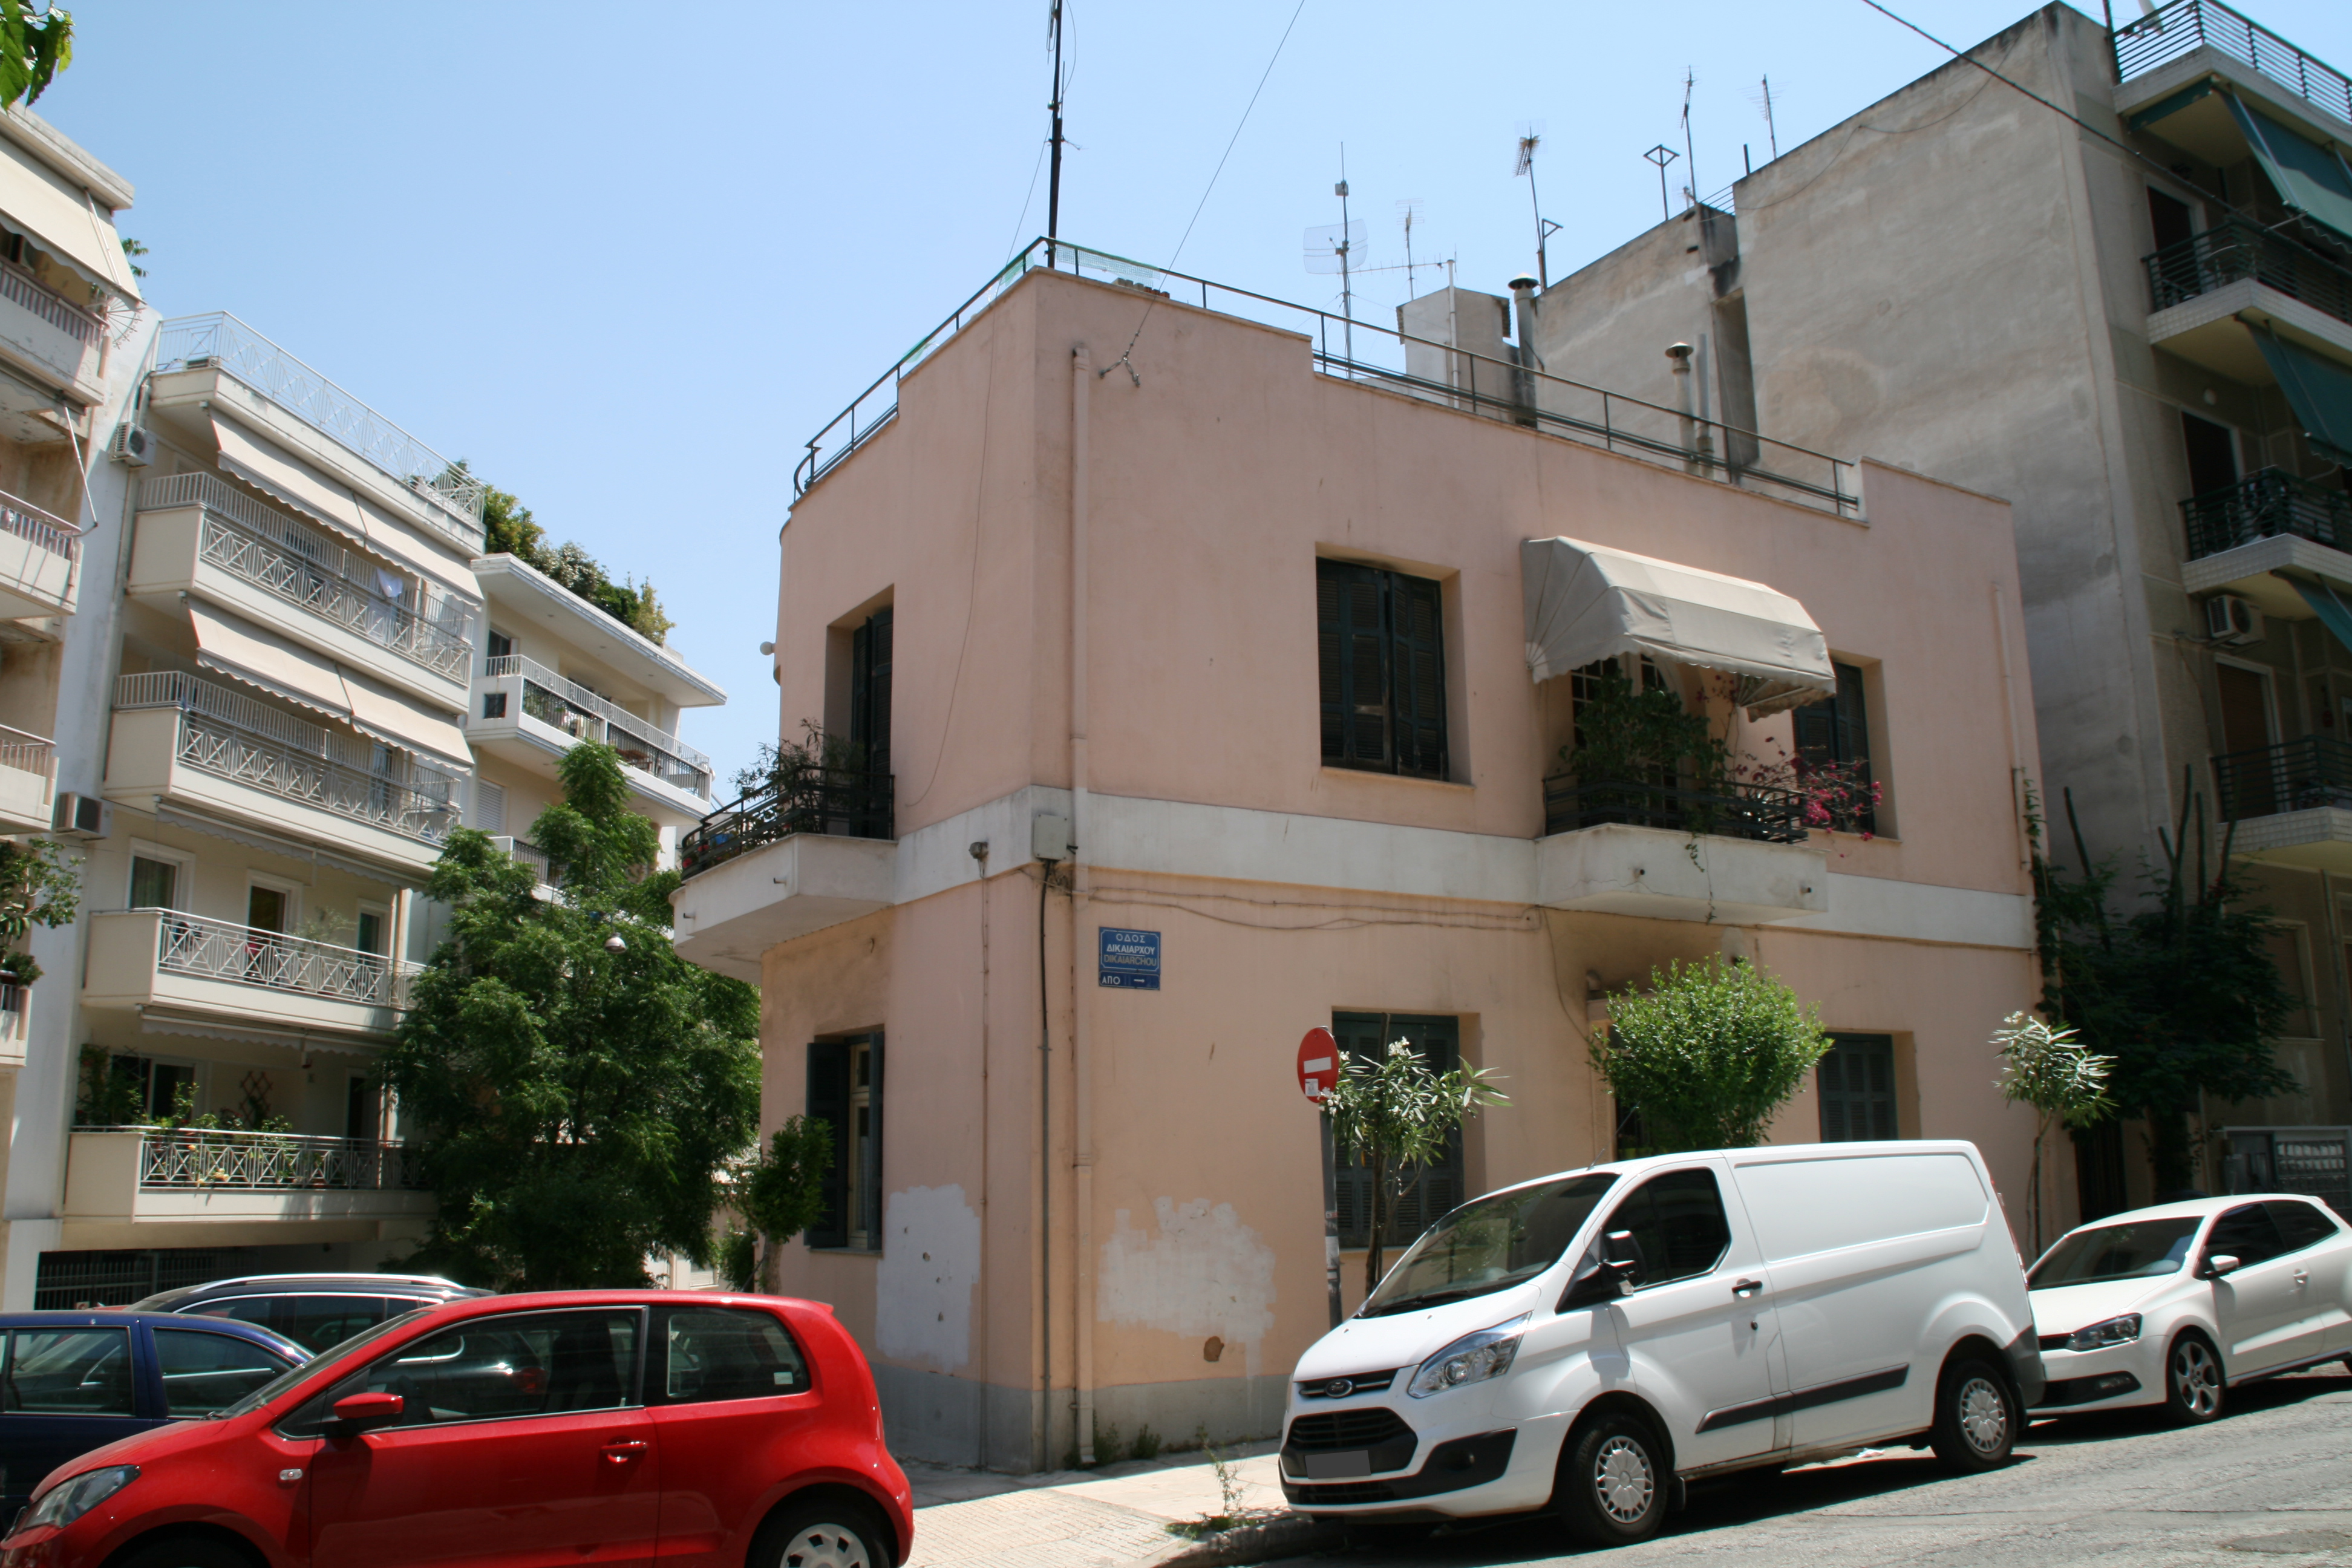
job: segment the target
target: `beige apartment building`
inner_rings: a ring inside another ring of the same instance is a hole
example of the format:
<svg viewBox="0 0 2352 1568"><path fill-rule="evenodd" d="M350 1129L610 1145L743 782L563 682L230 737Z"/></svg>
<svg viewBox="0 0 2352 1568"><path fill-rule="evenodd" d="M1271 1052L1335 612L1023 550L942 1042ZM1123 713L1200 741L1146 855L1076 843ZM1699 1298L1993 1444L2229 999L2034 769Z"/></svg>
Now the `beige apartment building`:
<svg viewBox="0 0 2352 1568"><path fill-rule="evenodd" d="M2347 1123L2352 1123L2352 83L2338 70L2217 0L2134 7L2116 32L2066 5L2050 5L1535 296L1433 296L1405 309L1421 334L1445 341L1450 321L1515 335L1550 374L1675 403L1667 344L1694 347L1693 404L1729 469L1753 459L1744 431L1833 452L1862 452L2007 499L2013 509L2047 799L2071 789L2093 856L2116 855L2126 882L2194 795L2218 840L2226 820L2250 885L2284 924L2273 958L2301 1006L2275 1049L2301 1089L2263 1104L2206 1107L2205 1184L2214 1191L2285 1184L2347 1203ZM2141 1130L2110 1125L2084 1145L2082 1199L2095 1214L2146 1202L2151 1192Z"/></svg>
<svg viewBox="0 0 2352 1568"><path fill-rule="evenodd" d="M612 741L666 843L709 808L709 763L674 737L680 710L724 697L672 653L509 555L484 555L481 482L269 339L226 313L157 321L120 279L50 408L12 416L8 480L49 508L64 572L29 556L31 500L1 525L18 542L6 593L51 592L37 616L13 601L0 687L8 719L56 727L35 782L5 797L10 831L57 834L80 856L81 918L30 941L47 977L18 994L0 1302L12 1309L128 1301L156 1289L241 1270L370 1268L424 1237L433 1202L374 1068L439 924L422 888L450 829L471 823L533 856L520 834L554 795L554 759L585 739ZM76 178L100 213L127 205L130 191L27 114L0 117L12 156L41 153L48 180ZM31 174L5 167L0 218L27 258L49 234L19 190ZM59 313L48 271L0 269L0 295ZM219 1121L200 1134L155 1123L191 1113ZM0 330L0 369L18 374L17 337ZM122 259L111 230L92 252ZM0 744L0 789L16 752Z"/></svg>
<svg viewBox="0 0 2352 1568"><path fill-rule="evenodd" d="M766 1123L814 1113L842 1131L826 1217L778 1258L772 1287L831 1302L873 1359L896 1451L1020 1469L1090 1449L1093 1431L1270 1435L1295 1357L1329 1326L1319 1121L1295 1078L1301 1036L1322 1026L1359 1055L1404 1037L1431 1059L1494 1068L1512 1103L1477 1120L1406 1201L1402 1235L1468 1194L1612 1156L1625 1131L1587 1058L1602 997L1672 960L1738 956L1784 977L1839 1037L1829 1068L1780 1117L1775 1138L1970 1137L2021 1217L2032 1125L2000 1101L1988 1033L2036 990L2018 781L2039 769L2006 504L1898 468L1776 447L1738 486L1706 477L1675 412L1623 398L1573 422L1533 412L1581 392L1534 377L1500 405L1454 393L1472 374L1513 385L1510 363L1454 353L1455 384L1412 372L1392 335L1088 253L1040 244L811 445L783 541L774 655L784 735L814 720L843 748L782 791L718 812L683 845L677 940L690 959L762 985ZM1798 751L1824 710L1881 786L1868 823L1812 831L1795 795L1748 780L1703 801L1684 780L1596 780L1575 766L1580 695L1609 664L1683 699L1754 763ZM1360 1291L1365 1178L1342 1162L1336 1179L1345 1300Z"/></svg>

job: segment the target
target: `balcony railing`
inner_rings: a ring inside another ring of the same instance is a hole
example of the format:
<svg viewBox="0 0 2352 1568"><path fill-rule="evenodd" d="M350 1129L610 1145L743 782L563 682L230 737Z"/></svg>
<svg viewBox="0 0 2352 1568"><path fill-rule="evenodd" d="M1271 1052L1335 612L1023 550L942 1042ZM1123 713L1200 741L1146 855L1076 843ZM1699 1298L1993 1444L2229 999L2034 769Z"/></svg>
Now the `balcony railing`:
<svg viewBox="0 0 2352 1568"><path fill-rule="evenodd" d="M380 578L373 563L315 531L242 495L213 474L192 473L151 479L141 489L140 510L201 506L200 558L452 680L464 681L472 647L464 636L470 616L464 602L428 584L420 589L428 611L423 616L379 592Z"/></svg>
<svg viewBox="0 0 2352 1568"><path fill-rule="evenodd" d="M290 935L173 911L163 911L159 926L158 970L381 1007L404 1007L407 982L422 966L395 963L386 957Z"/></svg>
<svg viewBox="0 0 2352 1568"><path fill-rule="evenodd" d="M142 1190L417 1190L425 1184L417 1150L404 1142L228 1130L168 1129L145 1126L83 1127L74 1131L87 1132L134 1132L141 1135L139 1185Z"/></svg>
<svg viewBox="0 0 2352 1568"><path fill-rule="evenodd" d="M1544 781L1547 837L1612 823L1770 843L1801 844L1808 838L1806 799L1795 791L1738 784L1723 791L1703 791L1669 785L1612 781L1580 782L1570 776L1557 776Z"/></svg>
<svg viewBox="0 0 2352 1568"><path fill-rule="evenodd" d="M489 680L520 678L523 683L522 704L525 714L574 736L612 744L620 753L623 763L682 790L709 798L712 768L709 758L599 694L566 679L525 657L509 655L484 660L483 676Z"/></svg>
<svg viewBox="0 0 2352 1568"><path fill-rule="evenodd" d="M56 751L54 741L0 725L0 766L49 777L53 776Z"/></svg>
<svg viewBox="0 0 2352 1568"><path fill-rule="evenodd" d="M2241 219L2229 218L2204 231L2144 258L2154 309L2161 310L2248 279L2343 321L2352 322L2352 271L2284 237Z"/></svg>
<svg viewBox="0 0 2352 1568"><path fill-rule="evenodd" d="M805 833L884 840L894 839L895 783L891 774L809 767L711 813L679 839L680 874L688 877L790 835Z"/></svg>
<svg viewBox="0 0 2352 1568"><path fill-rule="evenodd" d="M2181 501L2189 559L2199 559L2275 535L2293 534L2337 550L2352 552L2352 493L2312 483L2278 468L2264 468L2229 487Z"/></svg>
<svg viewBox="0 0 2352 1568"><path fill-rule="evenodd" d="M1066 271L1301 333L1310 339L1312 367L1321 374L1490 417L1851 517L1862 511L1853 463L1654 404L1403 333L1375 321L1353 319L1061 242L1037 239L920 341L810 440L793 477L796 498L896 417L899 382L1004 291L1037 267ZM1407 368L1443 366L1444 380Z"/></svg>
<svg viewBox="0 0 2352 1568"><path fill-rule="evenodd" d="M2217 0L2173 0L2154 12L2115 30L2113 38L2118 80L2128 80L2202 47L2210 47L2247 66L2340 120L2352 120L2352 79Z"/></svg>
<svg viewBox="0 0 2352 1568"><path fill-rule="evenodd" d="M425 514L434 525L475 553L480 551L484 538L481 518L487 492L484 484L230 314L218 312L166 321L161 329L156 364L157 373L218 367L351 450L428 502Z"/></svg>
<svg viewBox="0 0 2352 1568"><path fill-rule="evenodd" d="M2323 807L2352 809L2352 744L2315 735L2276 745L2221 755L2213 759L2219 807L2223 820L2239 820Z"/></svg>
<svg viewBox="0 0 2352 1568"><path fill-rule="evenodd" d="M421 783L349 764L341 737L267 709L239 695L177 672L152 672L120 678L116 710L177 708L182 713L174 754L185 765L437 847L461 820L452 779L426 774Z"/></svg>
<svg viewBox="0 0 2352 1568"><path fill-rule="evenodd" d="M76 306L13 268L0 267L0 297L11 300L50 326L86 345L96 343L103 329L98 318Z"/></svg>
<svg viewBox="0 0 2352 1568"><path fill-rule="evenodd" d="M83 531L63 519L5 491L0 491L0 531L22 538L40 549L63 558L68 563L64 592L70 598L79 564L79 541ZM5 268L0 268L0 279L6 276Z"/></svg>

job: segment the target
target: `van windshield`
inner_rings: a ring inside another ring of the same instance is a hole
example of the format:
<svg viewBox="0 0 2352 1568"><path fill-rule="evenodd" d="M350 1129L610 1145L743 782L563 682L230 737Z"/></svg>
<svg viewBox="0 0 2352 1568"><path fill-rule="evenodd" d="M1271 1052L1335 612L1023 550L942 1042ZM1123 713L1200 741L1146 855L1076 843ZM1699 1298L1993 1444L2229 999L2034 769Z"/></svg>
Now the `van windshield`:
<svg viewBox="0 0 2352 1568"><path fill-rule="evenodd" d="M2028 1277L2030 1289L2047 1289L2114 1279L2162 1277L2178 1271L2186 1261L2201 1217L2191 1214L2078 1230L2058 1241Z"/></svg>
<svg viewBox="0 0 2352 1568"><path fill-rule="evenodd" d="M1617 1181L1615 1173L1596 1173L1521 1188L1474 1201L1453 1211L1424 1234L1382 1279L1357 1315L1373 1317L1416 1310L1499 1290L1532 1279L1558 1262L1604 1193Z"/></svg>

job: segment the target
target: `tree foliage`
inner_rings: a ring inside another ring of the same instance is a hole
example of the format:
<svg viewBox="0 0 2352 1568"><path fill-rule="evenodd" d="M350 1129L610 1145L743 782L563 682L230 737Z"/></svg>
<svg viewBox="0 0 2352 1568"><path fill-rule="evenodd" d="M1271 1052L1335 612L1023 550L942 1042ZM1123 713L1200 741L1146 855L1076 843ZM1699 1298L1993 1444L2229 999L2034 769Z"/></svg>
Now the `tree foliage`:
<svg viewBox="0 0 2352 1568"><path fill-rule="evenodd" d="M553 902L534 896L536 875L473 829L454 830L427 889L452 911L446 938L413 984L411 1004L382 1066L406 1114L424 1126L422 1161L440 1207L433 1236L416 1260L480 1282L536 1289L641 1284L647 1254L666 1250L709 1261L719 1173L752 1142L758 1107L758 995L749 985L695 968L677 955L667 931L676 872L653 873L656 830L628 808L628 790L612 748L585 742L567 751L559 767L565 798L541 815L530 834L558 868L564 890Z"/></svg>
<svg viewBox="0 0 2352 1568"><path fill-rule="evenodd" d="M736 1205L746 1225L721 1246L729 1281L742 1289L758 1289L763 1272L758 1245L763 1240L770 1251L804 1232L821 1215L824 1205L823 1182L834 1161L834 1132L827 1121L794 1115L775 1130L757 1158L737 1173Z"/></svg>
<svg viewBox="0 0 2352 1568"><path fill-rule="evenodd" d="M1650 994L1631 988L1609 997L1610 1027L1591 1038L1590 1057L1622 1106L1639 1111L1649 1144L1658 1152L1749 1146L1762 1142L1773 1115L1790 1100L1832 1043L1819 1025L1818 1011L1806 1009L1790 988L1753 964L1712 957L1696 963L1672 963L1664 973L1652 970Z"/></svg>
<svg viewBox="0 0 2352 1568"><path fill-rule="evenodd" d="M1321 1105L1330 1119L1335 1145L1370 1170L1374 1193L1364 1288L1368 1296L1382 1276L1387 1233L1413 1169L1442 1160L1453 1130L1485 1107L1507 1103L1507 1097L1492 1088L1493 1071L1458 1065L1444 1074L1434 1071L1407 1040L1391 1043L1379 1061L1350 1056Z"/></svg>
<svg viewBox="0 0 2352 1568"><path fill-rule="evenodd" d="M488 553L512 553L584 601L657 643L675 624L661 609L652 582L638 586L633 577L617 584L583 546L573 542L550 546L543 528L535 522L531 511L513 494L485 485L485 549Z"/></svg>
<svg viewBox="0 0 2352 1568"><path fill-rule="evenodd" d="M22 103L28 108L40 98L58 74L73 62L71 13L53 4L37 14L25 0L0 0L0 108Z"/></svg>
<svg viewBox="0 0 2352 1568"><path fill-rule="evenodd" d="M2038 1256L2042 1246L2042 1169L2044 1142L2053 1127L2086 1128L2113 1114L2116 1106L2105 1087L2115 1058L2092 1052L2071 1029L2053 1028L2048 1022L2020 1012L2011 1014L1990 1037L2003 1065L1999 1085L2006 1100L2029 1104L2038 1112L2031 1171L2029 1209L2033 1252Z"/></svg>

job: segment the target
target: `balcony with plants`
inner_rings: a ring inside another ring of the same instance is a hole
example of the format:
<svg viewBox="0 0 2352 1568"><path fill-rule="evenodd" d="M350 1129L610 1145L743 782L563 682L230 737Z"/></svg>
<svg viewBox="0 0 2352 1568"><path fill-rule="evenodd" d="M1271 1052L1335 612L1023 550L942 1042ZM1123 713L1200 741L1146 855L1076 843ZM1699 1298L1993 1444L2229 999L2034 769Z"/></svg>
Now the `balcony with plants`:
<svg viewBox="0 0 2352 1568"><path fill-rule="evenodd" d="M467 740L476 749L519 763L549 779L555 776L555 759L583 740L611 744L618 752L629 783L657 820L682 826L699 820L709 811L713 766L707 756L607 697L520 654L486 658L475 681L467 722Z"/></svg>
<svg viewBox="0 0 2352 1568"><path fill-rule="evenodd" d="M173 910L136 909L92 915L83 1003L88 1009L207 1019L265 1037L282 1032L287 1044L324 1034L378 1042L390 1034L405 1005L407 985L419 966L341 945Z"/></svg>

